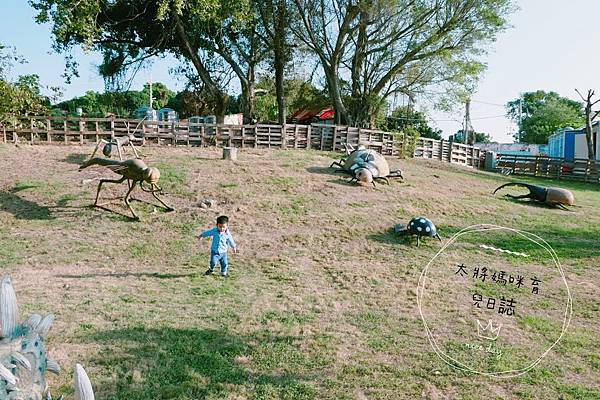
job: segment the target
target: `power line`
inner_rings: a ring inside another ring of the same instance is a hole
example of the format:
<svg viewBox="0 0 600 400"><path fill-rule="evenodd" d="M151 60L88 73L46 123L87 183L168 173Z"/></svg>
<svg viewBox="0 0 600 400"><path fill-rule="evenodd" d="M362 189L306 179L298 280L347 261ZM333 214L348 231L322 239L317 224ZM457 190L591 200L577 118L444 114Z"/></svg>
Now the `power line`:
<svg viewBox="0 0 600 400"><path fill-rule="evenodd" d="M490 116L474 118L471 119L473 120L492 119L495 118L506 118L506 115L502 114L503 115Z"/></svg>
<svg viewBox="0 0 600 400"><path fill-rule="evenodd" d="M471 100L471 102L479 103L483 104L496 106L504 108L505 106L504 104L494 103L485 101L475 100Z"/></svg>
<svg viewBox="0 0 600 400"><path fill-rule="evenodd" d="M496 103L487 101L471 99L471 102L479 103L483 104L496 106L505 108L505 104ZM448 93L446 92L426 91L420 91L416 93L418 94L422 94L439 95L445 95Z"/></svg>
<svg viewBox="0 0 600 400"><path fill-rule="evenodd" d="M423 120L419 118L401 117L386 117L388 118L397 120L412 121L421 121ZM454 119L434 119L428 116L426 116L426 118L433 122L459 122L458 120ZM506 115L502 114L504 115L487 116L483 117L471 118L471 120L493 119L494 118L506 118Z"/></svg>

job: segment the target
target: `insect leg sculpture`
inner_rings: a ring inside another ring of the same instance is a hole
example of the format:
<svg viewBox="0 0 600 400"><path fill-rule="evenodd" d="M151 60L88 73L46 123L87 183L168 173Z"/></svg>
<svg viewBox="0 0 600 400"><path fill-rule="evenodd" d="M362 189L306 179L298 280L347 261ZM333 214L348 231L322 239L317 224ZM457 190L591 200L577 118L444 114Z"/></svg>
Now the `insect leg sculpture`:
<svg viewBox="0 0 600 400"><path fill-rule="evenodd" d="M152 194L155 199L168 211L173 211L174 209L166 204L163 200L158 197L158 193L162 194L162 190L157 184L160 177L160 172L157 168L149 167L141 159L132 159L121 161L111 160L97 157L89 160L80 166L79 171L93 165L105 166L123 177L120 179L104 179L100 180L97 191L94 206L101 207L98 203L99 196L103 183L121 183L127 180L129 188L124 198L125 203L133 215L133 219L139 220L139 218L131 206L130 201L130 195L139 182L141 190ZM143 183L150 184L149 188L145 187Z"/></svg>
<svg viewBox="0 0 600 400"><path fill-rule="evenodd" d="M517 195L506 194L505 196L515 199L531 199L548 205L554 207L558 207L567 210L569 209L565 206L570 206L574 205L574 196L569 190L560 188L550 187L545 187L519 182L511 182L500 186L493 192L494 194L503 188L511 186L518 186L528 188L529 194Z"/></svg>
<svg viewBox="0 0 600 400"><path fill-rule="evenodd" d="M337 166L341 168L341 170L337 170L338 172L340 171L344 172L345 166L344 166L349 156L355 152L360 150L364 150L366 149L364 145L360 145L355 149L351 144L345 143L344 142L345 151L345 155L338 161L333 161L329 168L333 168L333 166Z"/></svg>
<svg viewBox="0 0 600 400"><path fill-rule="evenodd" d="M125 137L114 138L109 141L102 139L98 142L90 158L90 159L94 157L99 148L103 145L102 150L103 155L108 158L111 158L114 146L116 146L119 157L119 160L123 161L123 156L124 152L123 147L128 145L132 150L136 159L141 157L133 143L134 140L138 140L131 134Z"/></svg>

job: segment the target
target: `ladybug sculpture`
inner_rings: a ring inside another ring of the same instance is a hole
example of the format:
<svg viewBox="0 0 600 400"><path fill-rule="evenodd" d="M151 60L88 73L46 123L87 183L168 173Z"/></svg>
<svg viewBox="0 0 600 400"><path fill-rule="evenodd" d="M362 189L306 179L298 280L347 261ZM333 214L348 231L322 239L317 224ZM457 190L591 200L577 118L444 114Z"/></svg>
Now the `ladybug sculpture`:
<svg viewBox="0 0 600 400"><path fill-rule="evenodd" d="M396 233L404 235L417 235L417 246L421 245L420 244L420 238L423 236L434 237L441 241L441 237L439 235L435 226L432 221L424 217L415 217L410 220L409 224L405 226L400 224L396 225L394 229Z"/></svg>

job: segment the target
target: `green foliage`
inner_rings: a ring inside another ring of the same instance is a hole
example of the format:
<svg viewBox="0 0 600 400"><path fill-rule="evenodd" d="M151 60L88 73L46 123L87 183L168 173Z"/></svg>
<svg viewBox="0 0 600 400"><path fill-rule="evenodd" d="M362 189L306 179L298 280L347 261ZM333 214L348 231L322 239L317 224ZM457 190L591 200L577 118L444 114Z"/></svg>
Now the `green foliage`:
<svg viewBox="0 0 600 400"><path fill-rule="evenodd" d="M405 158L412 157L414 153L416 146L418 137L419 139L419 132L413 126L408 126L402 132L397 134L403 136L397 142L402 144L400 155L401 158Z"/></svg>
<svg viewBox="0 0 600 400"><path fill-rule="evenodd" d="M383 0L348 2L339 2L331 0L296 0L295 4L303 18L298 18L297 36L320 59L331 99L341 120L355 126L371 126L387 99L397 94L416 96L430 86L440 89L450 97L456 98L465 93L472 92L485 66L481 59L498 34L508 27L507 16L515 9L513 0L456 1L452 0Z"/></svg>
<svg viewBox="0 0 600 400"><path fill-rule="evenodd" d="M13 82L9 78L9 72L14 66L15 61L20 64L27 62L16 54L16 50L7 47L0 43L0 123L9 124L16 124L20 116L43 114L48 111L49 99L41 94L42 88L38 75L24 75L18 76Z"/></svg>
<svg viewBox="0 0 600 400"><path fill-rule="evenodd" d="M403 131L409 127L415 129L419 134L419 136L429 138L440 140L441 138L441 130L430 127L426 119L426 115L408 106L400 106L393 111L390 117L387 117L387 123L385 127L387 130L394 131Z"/></svg>
<svg viewBox="0 0 600 400"><path fill-rule="evenodd" d="M508 117L518 123L521 116L520 139L519 133L515 134L515 139L525 143L537 143L542 144L547 143L548 137L558 129L568 127L577 127L583 125L584 121L583 107L581 103L564 97L559 96L556 92L546 92L538 89L538 91L525 93L522 98L521 114L519 111L519 98L509 102L506 105Z"/></svg>
<svg viewBox="0 0 600 400"><path fill-rule="evenodd" d="M311 83L299 77L284 80L284 90L286 98L286 115L290 115L300 109L318 109L328 107L330 103L325 93ZM275 81L270 75L262 75L256 86L257 90L266 91L256 96L256 117L258 121L276 121L278 116L277 98L275 92Z"/></svg>
<svg viewBox="0 0 600 400"><path fill-rule="evenodd" d="M108 91L103 93L99 93L94 91L88 91L85 95L61 102L54 107L68 113L75 113L76 109L81 107L85 115L93 117L104 117L108 112L119 116L128 117L139 107L148 106L150 97L149 88L149 84L145 84L142 91L132 91L118 92ZM175 92L167 88L167 86L159 82L153 83L153 108L158 109L171 105L176 96Z"/></svg>
<svg viewBox="0 0 600 400"><path fill-rule="evenodd" d="M474 143L492 143L492 140L490 135L486 133L480 132L474 132L475 136ZM450 135L449 140L453 140L455 142L464 142L464 134L462 129L459 129L456 134L452 135ZM471 135L473 135L473 132L471 132Z"/></svg>

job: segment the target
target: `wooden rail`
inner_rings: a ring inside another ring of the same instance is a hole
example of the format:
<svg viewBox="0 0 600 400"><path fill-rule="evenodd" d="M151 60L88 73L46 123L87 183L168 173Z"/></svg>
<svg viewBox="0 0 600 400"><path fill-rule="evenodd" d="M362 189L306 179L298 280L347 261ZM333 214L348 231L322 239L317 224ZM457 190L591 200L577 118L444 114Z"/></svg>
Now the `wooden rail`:
<svg viewBox="0 0 600 400"><path fill-rule="evenodd" d="M143 144L150 143L193 146L220 146L250 148L312 149L324 151L343 151L345 142L355 147L362 144L385 155L394 156L409 156L438 159L442 161L478 168L483 163L479 160L485 152L475 147L446 141L423 138L411 139L402 134L362 128L323 124L299 125L289 124L283 125L230 125L106 118L52 117L23 117L13 126L0 127L0 139L4 142L27 141L32 144L43 143L80 144L129 135L133 135L141 140Z"/></svg>
<svg viewBox="0 0 600 400"><path fill-rule="evenodd" d="M446 140L438 140L426 138L418 138L414 152L415 157L429 158L476 168L482 168L483 166L485 151L473 146L454 142Z"/></svg>
<svg viewBox="0 0 600 400"><path fill-rule="evenodd" d="M498 155L496 158L496 168L510 174L559 179L573 180L596 183L600 183L600 161L594 161L586 159L581 159L565 160L564 158L543 156L511 155Z"/></svg>
<svg viewBox="0 0 600 400"><path fill-rule="evenodd" d="M385 132L376 130L322 124L302 125L267 125L263 124L247 125L203 124L198 123L134 120L109 118L35 117L21 118L15 126L1 127L0 132L2 142L11 142L26 141L32 143L48 143L81 144L133 134L144 142L163 144L197 146L231 146L245 148L291 148L330 151L344 150L343 143L349 143L356 147L360 143L385 155L398 155L402 148L402 134Z"/></svg>

